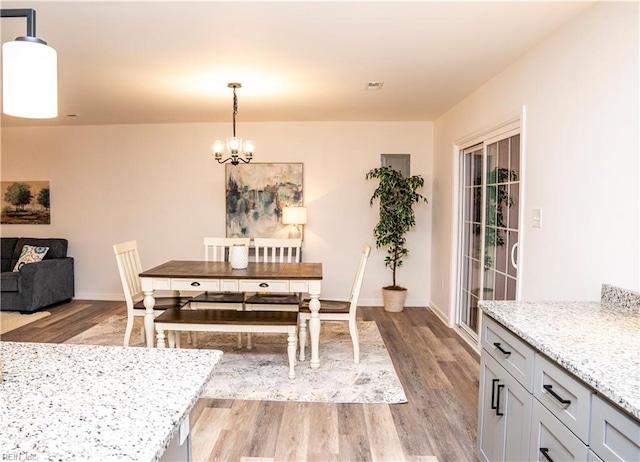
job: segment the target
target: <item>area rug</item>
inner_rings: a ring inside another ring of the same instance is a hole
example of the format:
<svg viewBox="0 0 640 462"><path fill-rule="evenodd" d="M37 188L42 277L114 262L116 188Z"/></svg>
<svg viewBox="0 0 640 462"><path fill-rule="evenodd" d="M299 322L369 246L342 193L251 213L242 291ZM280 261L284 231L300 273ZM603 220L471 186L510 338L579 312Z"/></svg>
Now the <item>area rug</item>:
<svg viewBox="0 0 640 462"><path fill-rule="evenodd" d="M218 349L224 352L222 359L203 393L203 398L340 403L405 403L407 399L375 322L358 322L361 355L359 364L354 364L352 345L347 324L340 322L323 322L322 326L320 350L321 367L313 371L309 366L310 347L306 347L307 359L296 366L296 379L288 379L288 362L286 352L286 339L284 334L252 334L253 349L237 348L237 334L197 333L197 348ZM126 318L119 316L113 316L98 325L71 339L65 343L113 345L122 345ZM141 321L137 319L130 345L142 347L139 329ZM182 334L182 348L194 348ZM246 346L246 333L242 341Z"/></svg>
<svg viewBox="0 0 640 462"><path fill-rule="evenodd" d="M34 321L50 315L52 313L44 311L28 314L24 314L14 311L0 311L0 334L3 334L23 326Z"/></svg>

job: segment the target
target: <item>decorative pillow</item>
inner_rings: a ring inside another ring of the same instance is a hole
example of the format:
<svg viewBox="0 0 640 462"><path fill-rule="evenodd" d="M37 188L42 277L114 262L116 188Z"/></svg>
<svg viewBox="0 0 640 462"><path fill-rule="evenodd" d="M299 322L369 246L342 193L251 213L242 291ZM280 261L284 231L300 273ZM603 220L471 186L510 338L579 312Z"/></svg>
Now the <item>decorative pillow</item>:
<svg viewBox="0 0 640 462"><path fill-rule="evenodd" d="M44 257L49 249L49 247L41 247L28 245L24 245L21 252L20 256L13 270L14 272L18 272L25 264L38 262L43 260Z"/></svg>

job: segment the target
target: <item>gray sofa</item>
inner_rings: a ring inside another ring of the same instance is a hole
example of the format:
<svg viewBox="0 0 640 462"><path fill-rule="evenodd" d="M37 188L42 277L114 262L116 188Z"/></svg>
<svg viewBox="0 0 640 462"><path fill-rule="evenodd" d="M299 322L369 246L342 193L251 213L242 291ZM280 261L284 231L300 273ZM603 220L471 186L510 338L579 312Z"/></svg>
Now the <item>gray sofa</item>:
<svg viewBox="0 0 640 462"><path fill-rule="evenodd" d="M0 308L5 311L19 311L24 313L33 312L47 306L64 301L70 301L74 295L74 259L67 256L68 240L59 238L44 239L40 238L22 238L2 237L0 240L1 280ZM38 262L25 264L16 272L12 271L19 258L24 245L28 245L49 248L43 260Z"/></svg>

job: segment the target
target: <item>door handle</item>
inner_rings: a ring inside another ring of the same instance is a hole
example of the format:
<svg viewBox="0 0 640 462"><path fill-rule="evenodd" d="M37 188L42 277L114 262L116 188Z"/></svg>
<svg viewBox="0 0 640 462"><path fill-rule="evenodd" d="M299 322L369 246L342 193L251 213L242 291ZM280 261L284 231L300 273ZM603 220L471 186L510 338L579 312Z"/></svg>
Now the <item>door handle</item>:
<svg viewBox="0 0 640 462"><path fill-rule="evenodd" d="M552 458L548 455L549 449L550 448L539 448L540 451L545 459L549 462L554 462Z"/></svg>
<svg viewBox="0 0 640 462"><path fill-rule="evenodd" d="M499 409L500 407L500 392L502 388L504 388L505 385L499 384L497 387L496 406L496 415L499 416L503 416L504 414L505 413L501 413Z"/></svg>
<svg viewBox="0 0 640 462"><path fill-rule="evenodd" d="M491 403L491 409L495 410L497 407L495 404L495 389L496 383L500 382L499 381L499 379L492 379L492 384Z"/></svg>
<svg viewBox="0 0 640 462"><path fill-rule="evenodd" d="M516 243L512 246L510 254L510 258L512 266L516 269L518 269L518 265L515 259L515 254L516 250L519 245L519 243Z"/></svg>
<svg viewBox="0 0 640 462"><path fill-rule="evenodd" d="M508 351L501 347L501 343L497 342L494 342L493 345L501 352L505 355L508 356L511 354L511 351Z"/></svg>
<svg viewBox="0 0 640 462"><path fill-rule="evenodd" d="M571 400L564 399L560 396L554 391L552 389L552 385L543 385L543 388L552 396L558 401L562 404L566 405L571 404Z"/></svg>

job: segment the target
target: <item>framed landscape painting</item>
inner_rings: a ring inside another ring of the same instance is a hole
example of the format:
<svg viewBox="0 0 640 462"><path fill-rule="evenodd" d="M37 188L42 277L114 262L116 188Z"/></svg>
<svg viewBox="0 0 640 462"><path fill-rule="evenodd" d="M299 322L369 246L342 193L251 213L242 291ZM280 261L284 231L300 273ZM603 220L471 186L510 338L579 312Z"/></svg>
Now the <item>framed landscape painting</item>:
<svg viewBox="0 0 640 462"><path fill-rule="evenodd" d="M0 190L2 201L2 208L0 218L0 224L51 224L50 207L50 189L48 181L2 181L0 184Z"/></svg>
<svg viewBox="0 0 640 462"><path fill-rule="evenodd" d="M226 198L226 237L255 237L288 238L288 227L282 224L281 220L283 208L289 206L303 206L303 163L251 163L237 166L226 164L225 176Z"/></svg>

